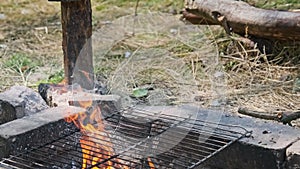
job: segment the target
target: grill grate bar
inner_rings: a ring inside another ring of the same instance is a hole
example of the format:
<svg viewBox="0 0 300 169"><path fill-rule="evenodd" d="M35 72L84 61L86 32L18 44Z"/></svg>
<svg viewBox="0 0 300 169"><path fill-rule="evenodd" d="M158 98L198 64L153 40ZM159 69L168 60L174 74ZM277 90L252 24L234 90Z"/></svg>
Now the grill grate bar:
<svg viewBox="0 0 300 169"><path fill-rule="evenodd" d="M184 124L189 125L194 125L193 127L197 126L200 127L200 126L205 127L212 129L216 129L216 125L217 126L227 127L227 129L225 128L217 128L217 129L221 131L230 133L235 134L240 134L244 135L247 131L245 128L238 126L229 125L213 122L199 119L195 119L195 122L193 122L193 119L190 119L175 115L167 114L161 114L161 112L158 113L143 109L137 108L135 106L134 110L133 108L127 108L132 112L134 112L134 114L141 114L138 116L146 116L150 117L153 116L157 116L162 119L169 121L174 121L174 119L178 119L175 121L191 120L189 121L185 121L186 123ZM233 128L238 128L239 130L240 131L235 131L231 129ZM202 132L202 128L197 128L200 129L201 129ZM222 133L221 133L222 135L224 134Z"/></svg>
<svg viewBox="0 0 300 169"><path fill-rule="evenodd" d="M60 142L59 140L58 142ZM63 142L65 142L64 140ZM205 148L204 146L203 148ZM210 154L209 152L208 154ZM202 157L204 157L203 155ZM38 149L38 151L39 151L39 150Z"/></svg>
<svg viewBox="0 0 300 169"><path fill-rule="evenodd" d="M8 169L21 169L17 166L23 165L21 166L26 166L26 164L23 164L16 161L14 161L11 159L7 158L3 158L3 162L1 163L0 164L1 164L0 167L3 166L1 167L5 167L5 169L7 168Z"/></svg>
<svg viewBox="0 0 300 169"><path fill-rule="evenodd" d="M30 151L11 157L0 162L0 166L11 165L18 167L31 169L34 168L50 168L55 165L59 168L81 168L83 160L88 160L100 158L87 166L87 168L110 166L116 168L124 168L126 165L128 168L141 169L150 168L149 160L157 168L163 167L166 168L193 168L230 145L237 140L243 137L248 133L245 129L238 126L234 126L219 124L198 119L194 120L189 117L182 117L170 114L163 114L160 112L155 112L139 109L128 108L128 109L113 114L104 118L105 131L90 132L83 130L81 132L77 130L65 136ZM173 147L168 146L173 144L174 140L181 140ZM87 152L89 152L86 157L81 156Z"/></svg>
<svg viewBox="0 0 300 169"><path fill-rule="evenodd" d="M135 148L143 143L145 143L147 140L148 142L150 137L148 135L148 137L144 139L138 143L134 145L129 147L119 154L122 154ZM159 134L163 133L164 132L169 128L172 128L178 126L180 124L181 124L187 120L185 119L181 121L177 121L177 123L174 123L169 126L165 128L160 128L162 129ZM105 162L112 159L113 158L115 158L119 156L120 155L116 155L113 157L111 157L103 161ZM104 162L99 162L96 164L91 166L90 168L96 167ZM126 121L133 123L132 121L128 120ZM149 124L150 123L145 123L148 124ZM129 127L131 126L130 124ZM146 125L148 126L150 125Z"/></svg>
<svg viewBox="0 0 300 169"><path fill-rule="evenodd" d="M54 153L57 155L55 157L56 158L51 158L46 154L51 153L51 152L47 151L48 149L49 151L48 147L45 147L45 149L38 149L34 151L31 152L32 155L37 155L45 157L46 158L42 162L45 166L46 164L51 165L55 165L55 163L65 164L66 165L70 163L65 162L70 160L72 159L66 157L63 155L57 154L54 151L56 150L52 150L52 153ZM82 156L80 156L77 154L73 154L68 152L67 154L70 155L74 156L72 157L82 158ZM78 162L76 162L80 165L73 164L71 164L75 166L79 166L82 164ZM38 160L38 158L34 158L33 160ZM77 152L80 153L81 153L81 151ZM46 160L47 158L47 161L44 161ZM65 150L64 152L66 152ZM44 154L46 155L43 155Z"/></svg>
<svg viewBox="0 0 300 169"><path fill-rule="evenodd" d="M2 164L6 164L7 167L13 168L16 167L14 168L19 168L21 167L23 169L26 167L26 169L33 169L38 166L40 167L41 166L36 164L38 163L35 163L26 159L14 156L12 156L8 159L4 159L4 162L6 162ZM32 167L33 164L36 167Z"/></svg>
<svg viewBox="0 0 300 169"><path fill-rule="evenodd" d="M188 169L192 169L197 166L199 165L207 159L211 157L224 149L233 143L237 141L238 140L234 140L230 141L227 145L227 146L222 147L218 150L212 153L203 159L198 161L198 162L188 167Z"/></svg>
<svg viewBox="0 0 300 169"><path fill-rule="evenodd" d="M46 146L42 149L36 149L35 151L31 151L30 154L30 155L24 153L18 157L19 156L14 156L12 157L18 160L24 160L24 162L29 163L33 166L34 166L33 168L45 166L53 166L56 164L68 164L66 161L72 160L67 158L66 158L62 155L58 154L53 151L55 150L50 151L49 147ZM78 166L82 165L81 164L81 162L77 164L79 164ZM54 155L55 154L55 158L52 158ZM78 158L81 158L81 156L78 156ZM50 156L48 155L50 152ZM51 154L52 152L52 156Z"/></svg>
<svg viewBox="0 0 300 169"><path fill-rule="evenodd" d="M189 138L185 139L187 140L185 144L185 145L182 146L182 148L186 148L197 146L201 148L202 148L214 151L215 149L202 145L198 145L197 143L192 143L188 141L192 141L193 140ZM166 143L164 144L172 143L173 140L172 139L164 138L164 140L161 140L160 143ZM219 145L218 145L210 143L203 142L203 144L208 145L214 146L219 148L223 146ZM226 142L225 142L221 142L219 143L226 144ZM147 146L148 145L144 145L145 149ZM160 146L160 148L165 148L162 146ZM206 139L209 141L210 141L210 139ZM173 136L172 136L173 138L175 137ZM196 139L195 136L194 139ZM149 142L151 141L150 139ZM173 134L175 134L174 132ZM192 149L194 148L190 148Z"/></svg>

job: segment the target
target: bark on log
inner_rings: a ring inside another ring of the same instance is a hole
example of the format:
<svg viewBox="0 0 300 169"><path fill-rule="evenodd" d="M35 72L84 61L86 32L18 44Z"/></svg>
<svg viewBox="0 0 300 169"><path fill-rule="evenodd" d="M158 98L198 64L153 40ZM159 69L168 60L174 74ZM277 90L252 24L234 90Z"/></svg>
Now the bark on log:
<svg viewBox="0 0 300 169"><path fill-rule="evenodd" d="M62 27L63 31L63 40L62 44L63 48L64 58L65 80L70 85L76 83L85 89L91 90L94 86L93 62L92 55L92 43L91 39L92 33L92 13L91 4L90 0L62 0L61 3Z"/></svg>
<svg viewBox="0 0 300 169"><path fill-rule="evenodd" d="M186 9L184 9L182 17L186 20L194 24L204 24L219 25L223 26L227 33L234 32L241 35L246 37L253 36L259 38L275 39L284 40L300 40L300 13L294 12L283 11L267 10L253 7L246 3L242 1L226 0L186 0Z"/></svg>

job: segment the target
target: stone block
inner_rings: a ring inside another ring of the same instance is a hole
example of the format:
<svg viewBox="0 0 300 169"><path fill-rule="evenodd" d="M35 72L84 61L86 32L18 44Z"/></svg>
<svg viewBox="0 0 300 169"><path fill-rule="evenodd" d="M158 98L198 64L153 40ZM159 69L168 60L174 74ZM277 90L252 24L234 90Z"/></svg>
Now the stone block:
<svg viewBox="0 0 300 169"><path fill-rule="evenodd" d="M207 161L205 163L206 166L211 166L212 168L229 169L284 169L286 164L286 149L294 142L299 139L300 135L300 130L295 128L272 121L268 121L249 117L241 117L228 114L222 113L223 114L218 123L225 124L241 126L248 130L252 131L251 137L246 137L241 139L222 151L211 158ZM220 113L222 112L217 112L204 110L204 112L211 113Z"/></svg>
<svg viewBox="0 0 300 169"><path fill-rule="evenodd" d="M253 133L249 137L245 137L239 140L210 158L200 166L196 167L196 169L210 168L215 169L285 169L286 165L286 151L288 147L293 155L290 160L290 165L296 166L295 161L296 163L299 157L296 152L296 145L289 147L289 146L300 138L300 130L274 121L269 121L243 116L243 117L219 111L192 107L193 106L177 106L178 111L174 111L172 107L160 106L154 106L147 109L150 111L165 112L168 110L172 110L173 115L182 116L183 112L194 112L197 116L198 120L206 121L215 123L216 127L222 124L236 126L240 126ZM231 130L235 130L232 126Z"/></svg>
<svg viewBox="0 0 300 169"><path fill-rule="evenodd" d="M287 152L287 169L300 169L300 140L298 140L298 141L294 143L288 148L286 154Z"/></svg>
<svg viewBox="0 0 300 169"><path fill-rule="evenodd" d="M237 126L241 126L246 129L253 132L250 137L245 137L239 140L210 158L205 163L195 168L204 169L202 168L219 169L298 169L299 159L299 142L300 130L280 123L247 117L241 117L217 111L209 110L187 106L180 107L152 106L148 108L142 107L145 110L160 112L160 115L164 113L170 113L166 110L173 110L169 112L182 116L182 112L195 112L197 120L213 122L217 124L223 124ZM50 140L59 136L75 126L67 126L63 119L66 115L66 112L74 113L84 111L80 108L65 106L60 106L49 110L45 110L40 113L7 123L0 126L0 151L7 155L11 153L15 153L16 150L21 151L29 147L37 145L41 145ZM105 100L109 103L113 100L117 101L118 99L109 98L93 99L97 101L101 100L105 102ZM73 101L85 101L86 97L74 97ZM180 109L180 111L175 111L175 109Z"/></svg>
<svg viewBox="0 0 300 169"><path fill-rule="evenodd" d="M17 118L21 118L26 115L31 115L36 113L49 107L46 103L38 93L31 89L24 86L13 86L8 90L1 93L0 94L0 124L13 120Z"/></svg>
<svg viewBox="0 0 300 169"><path fill-rule="evenodd" d="M247 130L252 132L250 137L245 137L239 140L210 158L200 166L196 167L198 169L208 168L217 169L285 169L286 165L286 150L290 145L300 138L300 130L274 121L269 121L243 116L238 116L216 110L212 110L197 108L191 106L175 107L181 111L172 110L175 108L160 106L162 107L154 106L149 109L150 111L165 112L170 110L173 115L181 116L185 114L181 112L194 112L196 115L196 119L215 123L217 127L222 124L234 126L240 126ZM235 131L236 127L229 127L230 130ZM293 161L298 161L295 157Z"/></svg>
<svg viewBox="0 0 300 169"><path fill-rule="evenodd" d="M66 123L64 118L77 113L86 111L85 109L69 106L60 106L53 108L43 110L36 114L30 116L26 116L20 119L14 120L10 122L0 125L0 159L11 154L15 154L23 151L30 148L43 145L47 143L71 132L77 128L71 123Z"/></svg>
<svg viewBox="0 0 300 169"><path fill-rule="evenodd" d="M11 121L17 118L17 112L16 114L18 107L15 107L8 102L0 98L0 125L7 122Z"/></svg>

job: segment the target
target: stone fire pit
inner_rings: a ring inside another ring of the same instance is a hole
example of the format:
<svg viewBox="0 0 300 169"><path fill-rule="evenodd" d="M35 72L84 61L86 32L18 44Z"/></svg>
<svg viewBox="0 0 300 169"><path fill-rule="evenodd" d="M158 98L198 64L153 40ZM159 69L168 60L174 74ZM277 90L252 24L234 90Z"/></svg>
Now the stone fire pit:
<svg viewBox="0 0 300 169"><path fill-rule="evenodd" d="M222 113L220 123L225 124L241 126L252 132L251 136L242 139L215 155L198 168L205 167L231 169L237 168L250 169L295 169L300 168L300 130L292 127L268 121L246 117L241 117L226 113ZM34 95L36 99L35 105L41 104L40 109L30 109L37 111L31 114L22 112L18 105L27 105L25 99L28 95L22 99L18 99L24 102L14 101L14 104L7 104L12 102L8 96L6 102L4 95L12 91L8 91L1 94L2 98L2 104L8 107L2 106L1 113L7 115L12 112L14 118L2 122L0 126L0 158L7 157L29 149L33 147L40 146L67 133L77 128L71 123L65 122L64 118L70 115L85 111L81 108L72 106L60 106L52 108L44 106L43 99L36 93L32 92L30 96ZM203 109L199 109L200 118L208 114L220 115L221 112ZM15 87L11 89L21 89L28 90L23 87ZM119 101L115 100L112 105ZM20 114L24 114L23 118ZM149 107L152 109L156 107Z"/></svg>

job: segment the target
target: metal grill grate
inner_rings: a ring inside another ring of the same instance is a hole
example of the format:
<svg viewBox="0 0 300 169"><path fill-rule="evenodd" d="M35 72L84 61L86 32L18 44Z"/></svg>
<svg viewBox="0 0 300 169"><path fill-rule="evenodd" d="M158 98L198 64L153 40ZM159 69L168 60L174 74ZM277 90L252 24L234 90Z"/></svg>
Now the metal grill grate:
<svg viewBox="0 0 300 169"><path fill-rule="evenodd" d="M193 120L189 117L183 117L167 114L161 114L140 109L127 109L120 113L107 116L104 119L105 131L87 132L73 131L71 134L55 140L48 144L31 150L27 152L4 159L0 162L0 166L8 168L34 169L41 168L65 169L88 168L98 167L103 168L110 166L117 168L152 169L157 168L165 169L174 168L179 169L196 167L204 161L227 147L234 142L250 133L242 127L212 123L198 119ZM93 163L88 163L83 167L83 160L89 161L89 160L96 159ZM82 157L87 152L83 150L89 150L88 156ZM106 151L113 150L113 152Z"/></svg>

